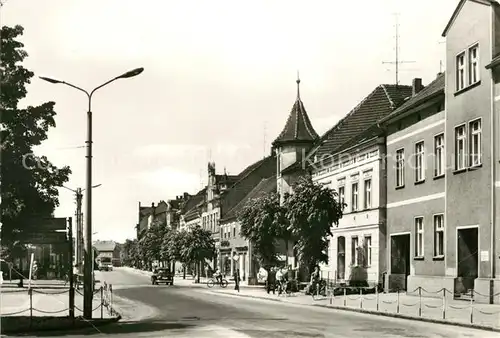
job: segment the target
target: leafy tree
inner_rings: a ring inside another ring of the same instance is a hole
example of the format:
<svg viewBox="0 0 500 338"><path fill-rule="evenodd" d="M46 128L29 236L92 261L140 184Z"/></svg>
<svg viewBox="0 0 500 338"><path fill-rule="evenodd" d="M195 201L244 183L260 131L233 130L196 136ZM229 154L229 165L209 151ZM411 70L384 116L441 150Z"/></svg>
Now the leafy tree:
<svg viewBox="0 0 500 338"><path fill-rule="evenodd" d="M197 282L199 283L200 273L200 263L206 260L210 260L214 258L216 254L215 246L215 242L210 231L204 229L199 226L197 226L181 235L181 245L180 256L183 262L188 263L195 263L198 268L197 276L198 276Z"/></svg>
<svg viewBox="0 0 500 338"><path fill-rule="evenodd" d="M139 243L141 248L141 255L147 263L149 265L155 261L160 261L162 257L162 247L163 239L168 231L168 229L165 223L160 221L154 221L146 232L142 237Z"/></svg>
<svg viewBox="0 0 500 338"><path fill-rule="evenodd" d="M336 191L322 184L318 183L312 181L311 177L301 177L293 187L293 194L286 194L284 202L284 207L286 210L286 216L290 223L289 229L296 240L295 248L297 249L301 263L311 271L314 267L320 263L328 263L328 237L332 235L331 228L334 224L337 225L343 214L343 206L338 201Z"/></svg>
<svg viewBox="0 0 500 338"><path fill-rule="evenodd" d="M71 171L69 167L57 168L44 156L35 156L32 149L47 139L47 133L50 127L55 127L55 119L54 102L47 102L37 106L20 107L19 102L28 95L26 87L35 74L25 68L21 64L28 55L19 39L23 32L23 27L19 26L11 27L3 26L1 30L0 71L1 146L2 156L0 179L2 183L1 196L2 220L2 244L9 248L18 247L22 232L26 233L32 230L31 225L37 226L28 220L38 217L51 217L55 209L59 204L57 188L62 186L66 182Z"/></svg>
<svg viewBox="0 0 500 338"><path fill-rule="evenodd" d="M138 262L138 254L137 249L138 243L136 239L133 240L127 239L122 247L122 249L124 253L124 259L123 264L127 266L137 266Z"/></svg>
<svg viewBox="0 0 500 338"><path fill-rule="evenodd" d="M280 204L279 196L275 193L268 193L259 197L249 200L238 215L238 219L241 225L241 233L243 237L251 242L253 247L254 253L259 262L263 266L270 266L278 263L276 247L279 239L288 239L292 236L289 230L288 222L285 216L285 210Z"/></svg>

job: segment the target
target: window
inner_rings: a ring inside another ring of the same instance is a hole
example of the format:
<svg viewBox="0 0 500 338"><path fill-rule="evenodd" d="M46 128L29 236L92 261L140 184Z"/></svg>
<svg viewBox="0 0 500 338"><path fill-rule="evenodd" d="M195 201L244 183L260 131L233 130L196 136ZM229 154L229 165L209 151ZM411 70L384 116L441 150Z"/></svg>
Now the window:
<svg viewBox="0 0 500 338"><path fill-rule="evenodd" d="M437 177L443 175L444 175L444 165L445 160L444 143L444 134L441 134L434 137L434 176Z"/></svg>
<svg viewBox="0 0 500 338"><path fill-rule="evenodd" d="M358 237L356 236L357 237L352 237L351 242L351 265L355 266L358 265L358 247L359 243L358 241Z"/></svg>
<svg viewBox="0 0 500 338"><path fill-rule="evenodd" d="M352 202L351 200L352 211L357 211L358 209L358 184L357 182L352 184Z"/></svg>
<svg viewBox="0 0 500 338"><path fill-rule="evenodd" d="M457 78L456 89L457 91L461 90L465 88L465 52L463 52L457 56L456 63L456 74Z"/></svg>
<svg viewBox="0 0 500 338"><path fill-rule="evenodd" d="M233 238L236 238L236 226L234 226L233 229Z"/></svg>
<svg viewBox="0 0 500 338"><path fill-rule="evenodd" d="M469 59L469 86L478 82L480 78L479 73L479 47L480 46L476 45L468 49L470 50L469 51L468 55Z"/></svg>
<svg viewBox="0 0 500 338"><path fill-rule="evenodd" d="M444 256L444 215L440 214L442 215L435 215L434 218L434 255L435 257Z"/></svg>
<svg viewBox="0 0 500 338"><path fill-rule="evenodd" d="M405 178L404 173L404 149L401 149L396 151L396 187L403 187Z"/></svg>
<svg viewBox="0 0 500 338"><path fill-rule="evenodd" d="M466 128L464 124L455 128L455 170L460 170L466 168L466 134L465 130Z"/></svg>
<svg viewBox="0 0 500 338"><path fill-rule="evenodd" d="M424 141L416 143L415 148L415 180L416 182L420 182L425 180L425 166L424 151L425 153L424 146Z"/></svg>
<svg viewBox="0 0 500 338"><path fill-rule="evenodd" d="M470 139L470 166L477 166L481 164L481 118L473 121L469 123Z"/></svg>
<svg viewBox="0 0 500 338"><path fill-rule="evenodd" d="M367 266L371 266L372 264L372 240L371 236L365 236L365 254L366 264Z"/></svg>
<svg viewBox="0 0 500 338"><path fill-rule="evenodd" d="M343 206L345 202L345 187L343 186L341 186L338 188L339 202L340 203L342 207Z"/></svg>
<svg viewBox="0 0 500 338"><path fill-rule="evenodd" d="M371 179L366 179L364 182L364 209L368 209L371 208Z"/></svg>
<svg viewBox="0 0 500 338"><path fill-rule="evenodd" d="M423 235L424 230L423 225L423 217L419 217L415 218L415 257L423 257L423 249L424 249L423 245L424 233Z"/></svg>

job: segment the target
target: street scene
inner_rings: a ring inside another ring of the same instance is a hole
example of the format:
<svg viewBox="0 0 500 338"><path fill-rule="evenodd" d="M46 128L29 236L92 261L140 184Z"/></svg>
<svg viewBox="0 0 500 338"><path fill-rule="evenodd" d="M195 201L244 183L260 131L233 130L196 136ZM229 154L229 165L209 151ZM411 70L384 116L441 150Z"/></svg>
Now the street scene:
<svg viewBox="0 0 500 338"><path fill-rule="evenodd" d="M1 164L0 329L2 336L79 337L110 334L120 337L500 337L500 30L496 27L500 13L499 0L396 1L345 3L342 8L327 1L308 4L300 2L154 1L139 5L130 1L54 0L35 4L30 0L1 0Z"/></svg>

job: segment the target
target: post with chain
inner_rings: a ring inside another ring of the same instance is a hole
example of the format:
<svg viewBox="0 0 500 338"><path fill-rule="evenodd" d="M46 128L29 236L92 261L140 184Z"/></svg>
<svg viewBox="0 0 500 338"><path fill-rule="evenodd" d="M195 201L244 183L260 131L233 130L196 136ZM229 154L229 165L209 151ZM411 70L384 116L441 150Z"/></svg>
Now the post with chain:
<svg viewBox="0 0 500 338"><path fill-rule="evenodd" d="M76 317L74 315L75 305L75 291L74 286L73 263L73 243L72 220L71 216L68 220L68 227L69 259L69 268L68 272L69 286L69 316L72 320Z"/></svg>
<svg viewBox="0 0 500 338"><path fill-rule="evenodd" d="M397 314L399 314L400 306L399 297L400 299L400 291L398 287L397 292Z"/></svg>
<svg viewBox="0 0 500 338"><path fill-rule="evenodd" d="M442 317L444 321L446 318L446 288L443 288L443 300L442 305L443 303L442 308Z"/></svg>
<svg viewBox="0 0 500 338"><path fill-rule="evenodd" d="M379 309L379 292L378 287L375 288L376 296L376 310L378 313Z"/></svg>
<svg viewBox="0 0 500 338"><path fill-rule="evenodd" d="M29 293L30 305L30 328L32 328L33 309L33 293L31 288L29 288L28 293Z"/></svg>
<svg viewBox="0 0 500 338"><path fill-rule="evenodd" d="M360 288L360 309L364 308L363 307L363 295L362 290L364 289Z"/></svg>
<svg viewBox="0 0 500 338"><path fill-rule="evenodd" d="M422 315L422 295L421 293L422 289L419 285L418 289L419 293L419 317L423 316Z"/></svg>
<svg viewBox="0 0 500 338"><path fill-rule="evenodd" d="M347 298L346 289L344 286L344 302L343 300L344 308L347 304Z"/></svg>
<svg viewBox="0 0 500 338"><path fill-rule="evenodd" d="M473 306L474 291L472 288L470 291L470 322L472 325L473 321L473 311L474 313Z"/></svg>
<svg viewBox="0 0 500 338"><path fill-rule="evenodd" d="M104 291L103 293L103 288L101 285L100 289L101 299L101 304L100 308L101 314L101 319L103 319L103 308L104 304L103 299Z"/></svg>

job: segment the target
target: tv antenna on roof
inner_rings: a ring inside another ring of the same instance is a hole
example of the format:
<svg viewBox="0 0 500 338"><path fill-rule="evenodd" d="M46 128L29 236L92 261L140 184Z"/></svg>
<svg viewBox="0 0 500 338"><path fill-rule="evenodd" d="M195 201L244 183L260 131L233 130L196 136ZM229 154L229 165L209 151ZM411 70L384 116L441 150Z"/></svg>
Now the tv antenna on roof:
<svg viewBox="0 0 500 338"><path fill-rule="evenodd" d="M398 13L394 13L396 22L395 25L396 34L395 35L395 61L390 61L382 62L382 64L391 64L395 65L395 84L398 85L399 83L399 65L409 63L414 63L417 61L402 61L400 60L399 51L400 48L399 43L399 21L398 19L400 14Z"/></svg>

